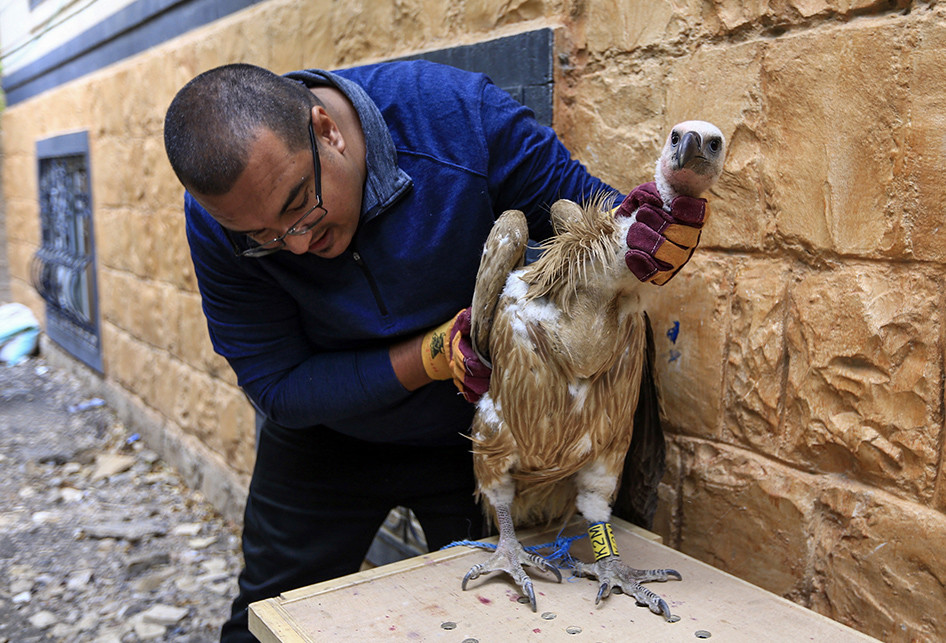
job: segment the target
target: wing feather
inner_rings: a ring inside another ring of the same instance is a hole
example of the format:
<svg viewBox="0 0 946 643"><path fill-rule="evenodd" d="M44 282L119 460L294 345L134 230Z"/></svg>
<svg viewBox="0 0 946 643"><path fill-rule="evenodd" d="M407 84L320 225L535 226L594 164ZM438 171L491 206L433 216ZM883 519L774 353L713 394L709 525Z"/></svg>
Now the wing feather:
<svg viewBox="0 0 946 643"><path fill-rule="evenodd" d="M471 310L471 340L475 351L485 363L490 364L491 360L489 340L497 303L509 274L514 270L522 266L528 238L528 230L526 218L522 212L517 210L510 210L503 213L495 222L486 241L477 275Z"/></svg>

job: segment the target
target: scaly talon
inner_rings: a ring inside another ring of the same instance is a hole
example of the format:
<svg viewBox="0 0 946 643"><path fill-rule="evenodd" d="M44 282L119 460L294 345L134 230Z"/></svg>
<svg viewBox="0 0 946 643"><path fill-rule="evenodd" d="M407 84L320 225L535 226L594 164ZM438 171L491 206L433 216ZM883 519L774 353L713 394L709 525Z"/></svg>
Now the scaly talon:
<svg viewBox="0 0 946 643"><path fill-rule="evenodd" d="M533 585L531 579L527 579L522 587L526 595L529 599L532 611L536 613L537 609L536 600Z"/></svg>
<svg viewBox="0 0 946 643"><path fill-rule="evenodd" d="M610 594L610 588L609 583L605 582L601 584L595 600L595 604L598 605L603 598L607 598Z"/></svg>
<svg viewBox="0 0 946 643"><path fill-rule="evenodd" d="M671 579L682 580L682 574L672 569L638 570L624 565L617 556L610 556L597 561L592 564L578 563L576 573L581 576L594 576L601 582L595 601L596 606L603 599L608 597L615 590L631 595L638 605L647 607L656 614L660 614L668 621L673 619L667 602L651 590L644 587L639 583L652 581L663 582Z"/></svg>
<svg viewBox="0 0 946 643"><path fill-rule="evenodd" d="M661 598L659 601L658 606L660 611L654 613L659 613L664 616L665 620L670 621L672 620L672 615L667 604L665 600ZM652 607L652 611L654 611Z"/></svg>
<svg viewBox="0 0 946 643"><path fill-rule="evenodd" d="M536 599L532 581L523 569L523 565L532 565L555 576L559 582L563 582L561 572L550 562L536 554L525 551L520 543L516 540L508 541L501 540L495 552L483 563L474 564L463 578L461 588L466 591L468 582L477 578L483 574L495 571L503 571L510 575L528 598L533 611L537 611Z"/></svg>
<svg viewBox="0 0 946 643"><path fill-rule="evenodd" d="M560 584L562 581L562 575L558 568L556 567L547 560L536 554L528 552L526 554L532 565L542 570L550 573L554 575Z"/></svg>
<svg viewBox="0 0 946 643"><path fill-rule="evenodd" d="M465 575L462 581L461 587L465 591L468 581L478 578L481 572L482 566L481 564L475 564Z"/></svg>
<svg viewBox="0 0 946 643"><path fill-rule="evenodd" d="M665 582L671 579L682 580L682 576L677 570L670 569L638 570L631 568L627 568L633 572L633 577L638 583L647 582Z"/></svg>

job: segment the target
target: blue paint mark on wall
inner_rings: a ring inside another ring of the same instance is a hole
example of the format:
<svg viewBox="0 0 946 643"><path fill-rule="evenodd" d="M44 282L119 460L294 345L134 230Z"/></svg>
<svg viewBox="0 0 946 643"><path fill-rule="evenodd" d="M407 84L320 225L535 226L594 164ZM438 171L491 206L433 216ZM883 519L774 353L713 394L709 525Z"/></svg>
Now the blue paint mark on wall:
<svg viewBox="0 0 946 643"><path fill-rule="evenodd" d="M672 328L668 329L666 333L671 342L675 343L679 334L680 326L680 321L674 321Z"/></svg>
<svg viewBox="0 0 946 643"><path fill-rule="evenodd" d="M672 363L681 357L682 353L674 348L669 351L669 362Z"/></svg>

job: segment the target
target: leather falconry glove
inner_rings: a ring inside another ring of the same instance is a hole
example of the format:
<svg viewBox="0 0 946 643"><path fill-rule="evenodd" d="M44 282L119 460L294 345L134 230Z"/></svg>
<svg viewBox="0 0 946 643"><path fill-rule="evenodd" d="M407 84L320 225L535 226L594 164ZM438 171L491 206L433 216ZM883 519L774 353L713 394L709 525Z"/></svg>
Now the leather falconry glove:
<svg viewBox="0 0 946 643"><path fill-rule="evenodd" d="M625 261L629 269L641 281L662 285L671 279L690 258L699 242L702 228L708 213L706 199L686 196L675 196L668 209L664 204L653 181L639 186L630 193L616 210L615 216L633 216L636 212L636 220L629 228L626 238L628 249L625 255Z"/></svg>
<svg viewBox="0 0 946 643"><path fill-rule="evenodd" d="M459 391L467 401L475 403L488 390L491 369L480 361L473 349L470 337L470 308L465 308L449 321L430 331L424 336L421 349L424 368L429 377L434 380L446 380L452 378Z"/></svg>

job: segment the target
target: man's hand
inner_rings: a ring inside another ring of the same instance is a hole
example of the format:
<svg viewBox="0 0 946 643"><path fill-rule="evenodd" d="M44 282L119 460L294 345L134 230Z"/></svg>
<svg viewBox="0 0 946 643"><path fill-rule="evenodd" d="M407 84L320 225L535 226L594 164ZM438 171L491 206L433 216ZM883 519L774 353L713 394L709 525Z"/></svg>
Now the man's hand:
<svg viewBox="0 0 946 643"><path fill-rule="evenodd" d="M615 212L615 216L637 216L627 232L626 242L629 248L625 255L625 263L640 281L662 285L671 279L690 258L699 241L702 227L707 215L706 199L682 196L675 197L667 211L654 183L650 182L637 187L628 195Z"/></svg>
<svg viewBox="0 0 946 643"><path fill-rule="evenodd" d="M455 384L468 402L476 402L488 389L491 369L480 361L473 349L470 337L470 308L464 308L453 319L427 333L423 339L421 349L424 368L429 377L434 380L453 379Z"/></svg>

